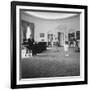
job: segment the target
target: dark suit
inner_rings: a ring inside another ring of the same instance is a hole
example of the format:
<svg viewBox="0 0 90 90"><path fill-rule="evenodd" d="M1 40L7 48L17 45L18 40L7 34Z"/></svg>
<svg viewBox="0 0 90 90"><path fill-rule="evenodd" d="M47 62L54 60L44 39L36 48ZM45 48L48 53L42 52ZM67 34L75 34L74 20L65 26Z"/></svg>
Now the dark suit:
<svg viewBox="0 0 90 90"><path fill-rule="evenodd" d="M29 49L32 50L33 50L33 46L34 40L29 38L28 41Z"/></svg>

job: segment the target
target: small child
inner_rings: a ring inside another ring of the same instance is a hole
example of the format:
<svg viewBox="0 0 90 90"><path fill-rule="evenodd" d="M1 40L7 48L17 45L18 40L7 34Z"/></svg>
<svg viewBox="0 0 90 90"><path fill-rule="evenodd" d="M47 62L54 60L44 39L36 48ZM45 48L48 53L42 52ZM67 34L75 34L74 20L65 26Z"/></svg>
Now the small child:
<svg viewBox="0 0 90 90"><path fill-rule="evenodd" d="M65 56L69 56L68 50L69 51L68 41L65 41L64 49L65 53Z"/></svg>

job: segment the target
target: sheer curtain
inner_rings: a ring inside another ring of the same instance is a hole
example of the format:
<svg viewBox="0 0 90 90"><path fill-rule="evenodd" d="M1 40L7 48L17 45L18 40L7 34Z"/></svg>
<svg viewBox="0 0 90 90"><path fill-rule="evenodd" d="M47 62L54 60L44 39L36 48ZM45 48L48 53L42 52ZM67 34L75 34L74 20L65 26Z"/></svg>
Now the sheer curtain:
<svg viewBox="0 0 90 90"><path fill-rule="evenodd" d="M31 34L31 30L29 25L27 28L26 37L26 39L30 38Z"/></svg>

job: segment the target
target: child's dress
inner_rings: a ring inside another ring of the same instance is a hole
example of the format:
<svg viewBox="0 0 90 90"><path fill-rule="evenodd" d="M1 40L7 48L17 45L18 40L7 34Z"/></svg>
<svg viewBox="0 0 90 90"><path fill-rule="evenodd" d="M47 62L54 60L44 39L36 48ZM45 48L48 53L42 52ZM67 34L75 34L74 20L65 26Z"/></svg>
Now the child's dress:
<svg viewBox="0 0 90 90"><path fill-rule="evenodd" d="M68 48L68 44L65 44L64 46L65 56L69 56L68 52L69 46Z"/></svg>
<svg viewBox="0 0 90 90"><path fill-rule="evenodd" d="M68 45L66 43L64 46L64 51L68 51Z"/></svg>

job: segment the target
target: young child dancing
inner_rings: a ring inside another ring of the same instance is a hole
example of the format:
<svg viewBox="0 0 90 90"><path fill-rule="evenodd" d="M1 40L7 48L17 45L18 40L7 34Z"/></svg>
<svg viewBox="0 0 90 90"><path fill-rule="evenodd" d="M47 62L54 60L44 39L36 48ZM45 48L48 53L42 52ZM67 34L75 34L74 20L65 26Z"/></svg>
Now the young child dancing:
<svg viewBox="0 0 90 90"><path fill-rule="evenodd" d="M64 47L65 55L65 56L69 56L69 48L68 41L65 41Z"/></svg>

